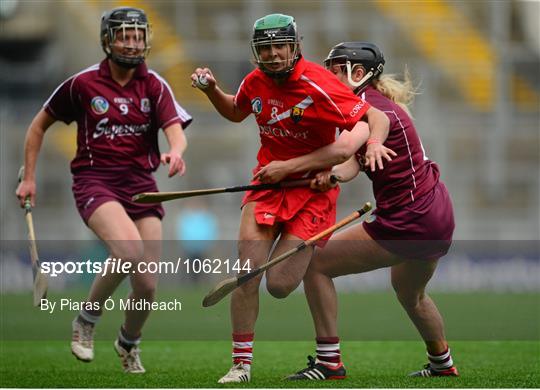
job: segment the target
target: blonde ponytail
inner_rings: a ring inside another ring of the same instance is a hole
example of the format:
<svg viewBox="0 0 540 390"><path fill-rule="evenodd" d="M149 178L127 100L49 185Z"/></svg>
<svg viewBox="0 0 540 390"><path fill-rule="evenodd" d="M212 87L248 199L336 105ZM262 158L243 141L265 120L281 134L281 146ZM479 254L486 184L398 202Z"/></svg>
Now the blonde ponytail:
<svg viewBox="0 0 540 390"><path fill-rule="evenodd" d="M407 68L405 68L402 81L398 80L396 75L393 74L383 75L378 79L373 81L374 87L385 96L400 106L408 115L412 117L409 106L411 105L415 97L418 93L418 89L414 86L409 72Z"/></svg>

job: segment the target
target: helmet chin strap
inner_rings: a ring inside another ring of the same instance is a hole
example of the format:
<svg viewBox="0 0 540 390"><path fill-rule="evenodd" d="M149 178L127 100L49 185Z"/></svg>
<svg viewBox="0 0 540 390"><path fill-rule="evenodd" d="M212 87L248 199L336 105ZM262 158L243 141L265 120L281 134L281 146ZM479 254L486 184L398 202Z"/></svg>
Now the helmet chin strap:
<svg viewBox="0 0 540 390"><path fill-rule="evenodd" d="M349 83L353 86L355 90L362 86L373 77L374 73L373 71L369 71L360 81L354 81L352 78L352 66L350 61L346 61L347 74L347 78Z"/></svg>
<svg viewBox="0 0 540 390"><path fill-rule="evenodd" d="M297 45L294 50L292 54L292 58L288 58L284 60L280 60L276 61L273 60L269 61L262 61L256 52L255 50L254 53L256 56L256 60L257 64L262 71L270 77L276 79L284 79L288 77L293 70L300 56L298 45ZM264 64L271 64L276 62L283 63L291 62L291 66L281 71L275 72L268 69Z"/></svg>
<svg viewBox="0 0 540 390"><path fill-rule="evenodd" d="M136 68L136 67L144 62L144 60L130 61L130 57L117 56L113 56L115 55L111 56L111 60L119 66L126 69L131 69Z"/></svg>
<svg viewBox="0 0 540 390"><path fill-rule="evenodd" d="M106 50L107 57L111 59L114 63L123 68L127 69L131 69L136 67L146 61L143 56L132 57L126 56L116 53L114 53L110 47L107 47Z"/></svg>

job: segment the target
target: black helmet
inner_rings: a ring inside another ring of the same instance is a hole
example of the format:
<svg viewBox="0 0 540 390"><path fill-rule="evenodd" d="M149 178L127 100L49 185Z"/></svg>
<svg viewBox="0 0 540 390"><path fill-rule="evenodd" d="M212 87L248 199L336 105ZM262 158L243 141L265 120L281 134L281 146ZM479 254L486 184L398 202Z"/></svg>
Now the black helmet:
<svg viewBox="0 0 540 390"><path fill-rule="evenodd" d="M375 44L367 42L345 42L337 44L333 47L324 62L324 64L327 69L334 64L342 64L347 66L349 82L357 88L361 88L372 80L378 78L383 71L385 60L383 54ZM361 65L366 71L366 76L359 82L353 82L350 76L355 65Z"/></svg>
<svg viewBox="0 0 540 390"><path fill-rule="evenodd" d="M281 14L271 14L257 20L254 25L253 30L253 35L251 45L255 60L259 68L268 75L274 78L281 78L285 77L293 70L296 63L300 57L300 51L299 38L296 23L292 16ZM262 61L259 54L262 46L272 45L273 44L288 44L292 46L292 58L285 60L288 61L292 60L290 65L286 69L278 71L272 71L264 65L274 61Z"/></svg>
<svg viewBox="0 0 540 390"><path fill-rule="evenodd" d="M101 19L100 38L102 47L108 58L110 58L119 65L128 68L132 68L144 62L147 55L150 49L151 31L146 14L142 9L127 7L119 7L103 13ZM121 29L125 32L126 29L135 29L136 33L144 33L144 42L145 46L140 55L132 56L126 56L114 53L112 50L112 45L116 38L116 33Z"/></svg>

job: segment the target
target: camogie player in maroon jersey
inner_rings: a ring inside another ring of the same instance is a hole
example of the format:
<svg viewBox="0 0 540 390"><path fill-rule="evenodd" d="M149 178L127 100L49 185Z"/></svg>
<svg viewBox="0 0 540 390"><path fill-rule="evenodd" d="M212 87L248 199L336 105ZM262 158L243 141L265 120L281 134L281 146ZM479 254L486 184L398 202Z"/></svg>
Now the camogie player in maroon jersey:
<svg viewBox="0 0 540 390"><path fill-rule="evenodd" d="M335 143L304 156L286 161L275 161L263 168L267 182L279 181L282 177L299 172L321 168L329 162L338 163L348 156L353 156L330 171L318 173L312 184L315 189L327 190L336 186L329 181L332 174L344 181L350 181L363 169L371 180L377 208L366 222L351 227L335 235L324 248L316 251L304 279L304 288L313 318L316 332L316 358L309 357L308 367L290 376L291 380L345 379L346 374L341 358L337 326L337 296L332 279L339 276L366 272L383 267L391 267L391 281L398 298L426 344L429 363L422 370L411 373L411 376L457 376L458 372L454 365L445 336L443 320L432 299L425 293L425 289L436 268L438 260L449 250L455 225L451 200L445 185L439 180L439 167L427 158L407 107L415 94L407 73L404 82L397 81L392 75L382 76L384 56L375 44L363 42L346 42L334 46L324 65L357 95L386 114L390 121L390 130L386 140L371 136L359 150L353 152L340 137ZM366 157L366 151L371 145L382 143L394 152L385 167Z"/></svg>
<svg viewBox="0 0 540 390"><path fill-rule="evenodd" d="M154 298L158 275L142 272L145 268L136 266L138 262L160 261L163 209L159 204L142 205L131 201L132 194L158 190L152 174L161 164L169 164L169 177L184 173L185 167L182 157L187 145L183 131L192 119L176 101L168 84L155 72L147 68L145 59L150 47L151 30L146 15L142 9L122 7L104 13L101 20L100 40L107 57L103 61L72 76L57 88L31 123L25 139L25 175L17 190L21 205L28 196L34 206L36 194L35 171L38 154L46 131L55 121L77 122L77 152L70 166L73 177L73 193L79 213L86 224L106 245L111 257L132 263L133 268L129 273L132 290L129 299L133 302L152 303ZM85 306L72 323L71 351L80 361L89 362L94 359L93 340L94 328L102 313L103 304L111 295L126 275L108 272L105 276L96 275ZM144 373L138 347L143 326L149 314L150 310L126 310L125 318L114 346L122 361L124 371L128 373ZM168 152L159 154L158 141L159 129L163 130L170 147Z"/></svg>
<svg viewBox="0 0 540 390"><path fill-rule="evenodd" d="M252 43L252 48L257 68L245 77L235 96L226 94L216 85L216 81L209 69L198 68L192 75L193 86L201 88L220 114L231 121L239 122L254 113L262 143L258 155L258 166L253 170L255 184L265 179L259 172L261 167L273 161L297 157L334 142L336 128L360 132L355 151L370 136L367 128L357 123L365 115L374 133L386 138L389 122L386 116L355 95L324 68L302 58L296 23L290 15L272 14L255 21ZM275 240L279 239L273 252L277 256L335 223L335 205L339 190L335 188L325 192L317 192L305 187L246 193L243 202L239 239L239 258L251 260L250 267L257 267L266 262ZM220 379L218 383L245 382L250 381L254 330L259 308L259 276L232 292L231 311L233 334L233 365L229 372ZM281 263L266 273L268 291L275 297L284 298L299 285L310 261L312 249L308 248L289 261ZM385 148L379 145L379 158L386 155ZM287 176L287 179L301 178L304 174Z"/></svg>

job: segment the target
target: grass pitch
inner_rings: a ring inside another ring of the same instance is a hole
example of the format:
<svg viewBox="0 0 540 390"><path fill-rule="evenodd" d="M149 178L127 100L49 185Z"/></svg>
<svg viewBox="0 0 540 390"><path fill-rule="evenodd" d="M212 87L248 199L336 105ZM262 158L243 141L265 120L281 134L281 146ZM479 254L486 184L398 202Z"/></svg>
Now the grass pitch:
<svg viewBox="0 0 540 390"><path fill-rule="evenodd" d="M374 342L343 342L342 348L349 377L344 381L321 382L306 381L298 382L283 381L283 377L303 367L305 363L305 354L313 352L313 344L308 342L256 342L252 382L245 384L218 386L217 379L226 373L230 365L230 342L178 341L167 342L149 341L142 345L142 358L148 373L141 375L126 375L121 372L120 363L113 350L111 342L98 342L96 346L96 360L91 363L78 362L70 353L68 340L48 342L6 342L2 344L0 371L0 387L79 387L136 388L155 387L206 388L219 387L264 388L296 387L307 388L363 388L367 387L386 388L421 388L425 387L448 388L485 388L510 387L525 388L538 387L540 383L539 342L494 342L453 342L454 358L462 376L458 378L407 378L407 373L420 368L426 362L422 343L390 341Z"/></svg>
<svg viewBox="0 0 540 390"><path fill-rule="evenodd" d="M448 387L467 388L528 388L540 386L540 297L538 293L504 294L477 293L432 295L444 316L454 359L461 374L460 378L408 378L407 373L420 369L426 362L425 349L416 332L391 292L340 294L340 323L341 346L349 377L343 381L321 382L287 382L282 378L305 367L307 354L314 354L313 330L303 294L294 294L282 302L261 294L261 310L256 331L252 383L218 387L257 388L330 388L355 388L359 387L396 388ZM208 309L201 308L200 301L206 291L184 291L160 291L158 300L177 298L183 301L182 312L154 312L149 319L141 346L143 362L148 372L142 375L124 375L112 345L122 319L121 311L105 312L96 332L96 357L93 363L80 363L70 353L70 323L77 312L60 310L52 314L42 312L31 306L31 294L0 294L0 387L95 388L206 388L218 386L217 381L230 367L230 329L227 302ZM75 300L84 299L85 291L80 289L52 295L51 300L69 296ZM116 296L125 296L126 288Z"/></svg>

